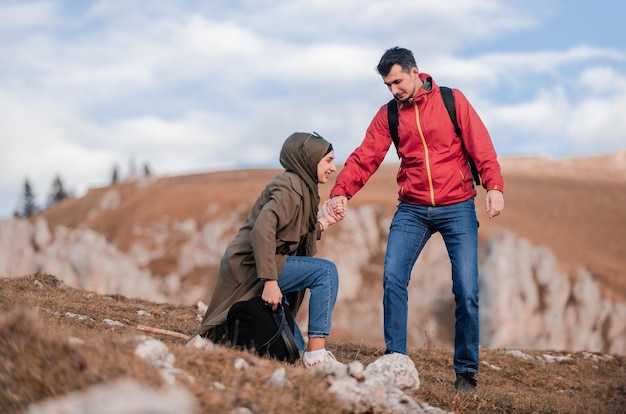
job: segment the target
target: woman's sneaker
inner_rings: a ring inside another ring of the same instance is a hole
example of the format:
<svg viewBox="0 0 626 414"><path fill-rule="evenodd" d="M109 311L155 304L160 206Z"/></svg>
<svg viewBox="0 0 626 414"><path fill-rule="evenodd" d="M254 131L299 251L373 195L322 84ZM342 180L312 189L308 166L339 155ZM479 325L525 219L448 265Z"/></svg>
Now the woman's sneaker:
<svg viewBox="0 0 626 414"><path fill-rule="evenodd" d="M309 351L305 352L302 359L303 365L307 368L312 368L323 363L332 362L337 362L332 352L325 350L322 351L321 356L315 357L311 357Z"/></svg>

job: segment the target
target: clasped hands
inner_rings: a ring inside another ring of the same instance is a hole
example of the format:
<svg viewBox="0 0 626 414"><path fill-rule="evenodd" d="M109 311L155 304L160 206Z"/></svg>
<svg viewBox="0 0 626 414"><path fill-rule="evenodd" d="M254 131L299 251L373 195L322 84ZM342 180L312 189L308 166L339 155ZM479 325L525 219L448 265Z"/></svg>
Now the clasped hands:
<svg viewBox="0 0 626 414"><path fill-rule="evenodd" d="M331 199L326 200L321 207L318 214L318 219L323 231L332 225L345 218L347 207L347 198L344 196L336 196Z"/></svg>

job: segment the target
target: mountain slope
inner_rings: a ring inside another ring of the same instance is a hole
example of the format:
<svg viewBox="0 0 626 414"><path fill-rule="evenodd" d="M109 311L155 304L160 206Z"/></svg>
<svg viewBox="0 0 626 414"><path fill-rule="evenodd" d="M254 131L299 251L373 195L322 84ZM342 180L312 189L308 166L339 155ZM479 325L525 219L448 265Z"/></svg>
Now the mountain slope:
<svg viewBox="0 0 626 414"><path fill-rule="evenodd" d="M603 157L557 160L542 158L502 159L507 204L503 215L490 221L484 214L484 191L480 189L476 202L480 221L481 257L481 320L486 332L480 332L484 345L552 348L626 353L626 281L624 277L626 242L623 232L626 221L626 163L622 152ZM119 294L156 301L189 305L208 298L221 256L263 186L278 170L237 170L172 177L144 177L89 191L84 197L65 201L31 219L0 221L0 276L18 276L41 271L53 273L69 285L98 293ZM387 231L396 205L395 164L384 164L360 193L351 200L347 220L329 229L321 240L319 255L337 263L340 274L340 292L333 320L332 337L344 341L357 341L380 346L382 334L381 278ZM449 264L441 237L434 236L413 271L410 289L409 347L450 346L454 306L450 291ZM330 185L321 187L322 199L330 190ZM306 307L298 319L305 326Z"/></svg>

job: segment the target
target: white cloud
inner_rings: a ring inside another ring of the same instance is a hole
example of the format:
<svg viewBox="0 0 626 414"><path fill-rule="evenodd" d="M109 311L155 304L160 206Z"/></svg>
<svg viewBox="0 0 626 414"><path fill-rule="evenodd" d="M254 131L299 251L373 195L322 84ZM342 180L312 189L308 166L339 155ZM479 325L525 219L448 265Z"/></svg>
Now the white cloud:
<svg viewBox="0 0 626 414"><path fill-rule="evenodd" d="M32 178L37 194L44 196L57 172L77 191L108 182L114 164L124 167L131 159L148 162L157 175L253 165L278 166L277 153L283 140L293 131L317 130L333 142L339 162L359 143L374 112L390 98L375 69L380 54L391 45L405 46L414 50L420 69L431 73L438 83L461 88L487 123L498 149L505 153L552 153L556 155L596 153L620 147L626 132L624 123L625 51L592 44L551 45L548 41L537 50L490 46L508 34L539 30L545 18L566 12L538 1L465 0L437 1L308 1L296 0L176 3L164 0L110 2L105 0L75 3L31 2L0 6L0 32L6 40L0 41L0 135L4 146L0 154L0 217L9 215L16 204L24 177Z"/></svg>
<svg viewBox="0 0 626 414"><path fill-rule="evenodd" d="M54 22L53 13L54 6L49 2L41 1L43 2L37 2L22 4L21 3L0 5L0 27L6 29L24 29L36 27L48 26Z"/></svg>

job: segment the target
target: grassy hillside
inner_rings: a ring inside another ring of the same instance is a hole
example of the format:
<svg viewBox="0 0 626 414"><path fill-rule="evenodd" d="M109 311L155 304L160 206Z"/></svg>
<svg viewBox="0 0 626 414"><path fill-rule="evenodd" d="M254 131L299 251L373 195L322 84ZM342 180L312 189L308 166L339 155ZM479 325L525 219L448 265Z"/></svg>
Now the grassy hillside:
<svg viewBox="0 0 626 414"><path fill-rule="evenodd" d="M131 378L151 387L163 386L159 372L134 355L135 336L147 334L137 329L138 324L189 334L199 325L196 308L153 303L117 296L106 296L69 288L52 275L31 275L18 278L0 279L0 413L22 413L30 403L123 378ZM523 351L516 355L505 349L482 349L479 391L476 395L457 394L453 388L452 349L410 349L410 356L419 371L421 386L411 397L442 409L462 413L623 413L626 406L626 357L584 353L569 353L563 350ZM194 382L180 380L198 399L202 412L227 412L238 407L247 407L253 412L292 413L320 413L337 412L334 396L326 392L326 385L320 378L309 375L305 368L257 358L245 352L225 349L207 351L185 347L183 339L171 336L149 334L165 343L176 359L175 366L195 378ZM329 347L340 361L346 363L357 360L366 365L382 355L383 349L356 343L330 343ZM265 384L276 368L284 365L291 385L282 392L268 392ZM232 369L236 357L245 358L253 368L243 371ZM223 384L226 392L216 392L212 385L216 382Z"/></svg>

